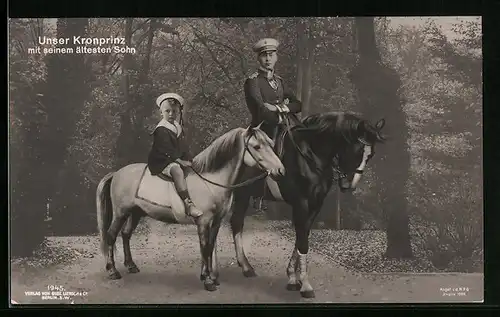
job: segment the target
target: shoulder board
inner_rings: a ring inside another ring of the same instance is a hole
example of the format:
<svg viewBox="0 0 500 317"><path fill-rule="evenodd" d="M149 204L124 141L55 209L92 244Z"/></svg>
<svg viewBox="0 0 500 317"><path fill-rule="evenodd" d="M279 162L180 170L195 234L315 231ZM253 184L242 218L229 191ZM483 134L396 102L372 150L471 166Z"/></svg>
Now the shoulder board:
<svg viewBox="0 0 500 317"><path fill-rule="evenodd" d="M251 74L248 78L252 79L257 78L258 74L258 72L255 72Z"/></svg>

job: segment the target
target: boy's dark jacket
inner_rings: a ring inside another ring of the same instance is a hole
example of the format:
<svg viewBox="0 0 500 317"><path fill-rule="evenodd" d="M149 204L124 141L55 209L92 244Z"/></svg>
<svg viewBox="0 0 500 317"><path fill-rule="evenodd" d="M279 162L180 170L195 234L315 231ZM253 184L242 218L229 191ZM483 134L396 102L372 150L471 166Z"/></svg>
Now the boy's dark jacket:
<svg viewBox="0 0 500 317"><path fill-rule="evenodd" d="M175 126L180 130L178 136L174 131L173 125L162 119L153 132L153 144L148 157L148 165L152 175L160 174L169 164L180 158L184 160L192 160L186 143L185 136L179 125Z"/></svg>

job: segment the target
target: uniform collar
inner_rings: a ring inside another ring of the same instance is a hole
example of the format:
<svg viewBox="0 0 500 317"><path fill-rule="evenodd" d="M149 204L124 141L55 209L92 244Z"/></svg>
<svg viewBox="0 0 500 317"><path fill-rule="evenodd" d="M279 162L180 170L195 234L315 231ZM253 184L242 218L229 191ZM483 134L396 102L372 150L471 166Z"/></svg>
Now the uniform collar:
<svg viewBox="0 0 500 317"><path fill-rule="evenodd" d="M164 127L171 131L175 133L178 138L182 132L182 126L176 121L174 121L174 124L171 123L164 119L162 119L158 124L155 129L159 127Z"/></svg>
<svg viewBox="0 0 500 317"><path fill-rule="evenodd" d="M258 70L259 72L264 74L267 79L272 79L274 76L274 70L269 70L262 67L259 67Z"/></svg>

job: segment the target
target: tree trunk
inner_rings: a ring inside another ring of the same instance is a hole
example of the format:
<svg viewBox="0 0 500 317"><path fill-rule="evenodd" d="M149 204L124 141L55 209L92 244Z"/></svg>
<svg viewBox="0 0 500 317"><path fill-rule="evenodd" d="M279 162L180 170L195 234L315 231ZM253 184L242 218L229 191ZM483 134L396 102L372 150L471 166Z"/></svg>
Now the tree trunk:
<svg viewBox="0 0 500 317"><path fill-rule="evenodd" d="M352 193L348 192L343 194L339 194L342 198L341 200L339 197L339 205L340 210L344 211L341 216L340 222L341 224L341 229L348 230L361 230L361 221L360 216L358 210L358 202L356 198Z"/></svg>
<svg viewBox="0 0 500 317"><path fill-rule="evenodd" d="M307 40L305 32L305 27L304 23L301 18L298 18L296 26L297 38L297 49L296 60L297 70L296 81L297 79L296 86L296 94L298 99L302 101L302 93L303 73L304 69L303 67L305 56L304 58L305 52L305 48L307 44Z"/></svg>
<svg viewBox="0 0 500 317"><path fill-rule="evenodd" d="M46 185L47 180L54 176L47 169L43 158L40 154L43 148L47 146L43 137L33 137L39 134L43 135L39 128L44 125L40 115L33 114L33 105L36 101L35 94L39 89L29 94L24 88L22 93L15 96L11 95L12 101L16 102L16 106L13 110L15 118L19 118L27 124L19 130L20 138L25 141L16 146L11 145L9 153L11 177L10 182L10 230L11 252L13 256L30 256L35 249L44 241L46 230L44 207L50 194L49 189Z"/></svg>
<svg viewBox="0 0 500 317"><path fill-rule="evenodd" d="M302 86L301 84L302 91L301 95L302 99L302 111L303 116L308 116L311 112L310 102L311 92L312 69L314 62L315 41L311 30L313 21L309 21L308 25L308 29L305 50L306 57L303 61L303 71Z"/></svg>
<svg viewBox="0 0 500 317"><path fill-rule="evenodd" d="M351 29L350 45L351 53L357 56L359 52L358 51L358 42L356 28L356 23L355 19L352 19L350 22L349 26L350 26L352 30Z"/></svg>
<svg viewBox="0 0 500 317"><path fill-rule="evenodd" d="M56 54L47 56L47 75L46 88L44 94L44 104L47 111L48 123L45 139L47 143L43 150L43 158L46 166L40 172L45 173L45 190L47 194L47 199L52 199L60 189L65 186L64 182L59 182L59 178L53 176L62 170L66 171L73 168L76 164L67 163L73 158L68 150L86 100L90 94L89 80L91 71L82 54L73 54ZM75 18L57 20L57 35L61 38L79 36L86 37L89 19ZM74 171L77 177L71 181L75 184L84 179L78 173L78 171ZM82 210L68 210L69 213L78 213ZM76 45L72 43L67 46L75 49ZM45 209L45 203L39 207ZM77 187L73 187L76 193L78 191Z"/></svg>
<svg viewBox="0 0 500 317"><path fill-rule="evenodd" d="M131 118L133 104L132 103L130 89L130 73L132 61L132 56L129 54L124 54L123 61L121 65L122 71L122 88L124 109L120 116L120 133L117 140L116 147L116 167L120 168L133 162L132 154L136 150L132 148L134 143L132 117ZM126 18L125 23L125 42L126 46L131 47L133 18Z"/></svg>
<svg viewBox="0 0 500 317"><path fill-rule="evenodd" d="M30 63L34 59L40 58L23 51L17 51L16 53L10 52L9 93L10 126L9 145L9 181L10 193L9 197L10 207L9 211L11 252L11 256L30 256L35 249L41 245L46 235L47 226L43 220L45 215L43 207L50 195L50 188L46 186L46 181L52 176L47 167L44 149L48 147L47 136L46 112L41 111L39 94L46 93L46 88L42 79L30 77L35 66ZM29 42L19 41L12 33L9 42L11 47L20 42L20 50L23 46L23 42L30 46ZM10 21L26 33L29 26L22 27L18 21ZM44 36L43 29L35 36ZM33 28L33 19L29 27ZM16 120L21 124L15 124Z"/></svg>
<svg viewBox="0 0 500 317"><path fill-rule="evenodd" d="M51 215L52 219L51 226L54 234L59 235L84 234L94 233L95 229L95 223L91 217L95 214L95 205L94 199L89 199L89 187L85 184L85 179L78 167L76 160L69 159L59 178L59 188L51 200ZM93 187L93 193L95 194L96 187Z"/></svg>
<svg viewBox="0 0 500 317"><path fill-rule="evenodd" d="M146 156L150 145L150 139L149 132L146 128L145 123L145 119L151 116L155 107L155 96L153 96L152 83L150 78L151 62L151 58L153 43L155 32L158 26L158 22L156 18L150 18L148 33L147 35L148 39L145 54L139 72L138 80L136 85L137 89L135 90L134 107L136 108L134 122L134 129L136 136L133 147L136 153L135 160L138 161L147 160Z"/></svg>
<svg viewBox="0 0 500 317"><path fill-rule="evenodd" d="M335 221L336 229L339 230L341 229L341 205L340 200L341 198L340 191L337 187L336 194L336 200L335 217Z"/></svg>
<svg viewBox="0 0 500 317"><path fill-rule="evenodd" d="M406 125L406 117L403 111L398 91L401 86L399 75L392 69L382 64L379 52L377 48L375 39L374 20L371 16L355 19L358 43L359 61L350 74L352 81L356 88L360 104L366 117L372 121L384 117L387 123L384 129L391 139L385 144L378 146L376 156L370 163L376 175L377 188L387 221L387 245L386 256L392 258L412 258L409 230L408 209L405 193L406 183L409 177L410 159L407 143L408 135L408 129Z"/></svg>

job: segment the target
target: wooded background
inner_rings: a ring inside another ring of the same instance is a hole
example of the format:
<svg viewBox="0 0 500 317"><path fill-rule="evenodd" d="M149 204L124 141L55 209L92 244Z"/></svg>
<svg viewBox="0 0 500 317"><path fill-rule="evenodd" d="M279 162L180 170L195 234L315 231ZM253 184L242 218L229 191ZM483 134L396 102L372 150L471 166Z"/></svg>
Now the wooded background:
<svg viewBox="0 0 500 317"><path fill-rule="evenodd" d="M321 227L356 230L371 229L386 230L388 242L386 255L390 257L412 257L412 245L426 250L436 266L482 259L483 224L482 197L482 53L480 20L458 21L447 35L439 26L439 18L431 19L417 27L392 27L389 18L215 18L209 19L159 18L31 19L11 19L9 33L10 198L12 255L27 255L37 248L47 235L89 234L96 232L95 193L97 182L108 172L134 162L145 162L151 144L150 129L160 118L154 100L163 92L177 92L187 100L185 120L192 153L197 153L217 137L232 128L248 126L250 115L244 103L243 82L257 67L252 45L262 37L275 37L280 43L277 70L303 101L303 115L332 110L352 110L373 121L383 117L387 122L385 129L392 141L377 147L377 153L356 193L338 195L334 187L327 199L318 220ZM28 48L38 46L38 36L73 37L124 37L128 46L138 49L135 55L107 54L28 54ZM282 204L267 204L268 219L289 219L288 208Z"/></svg>

